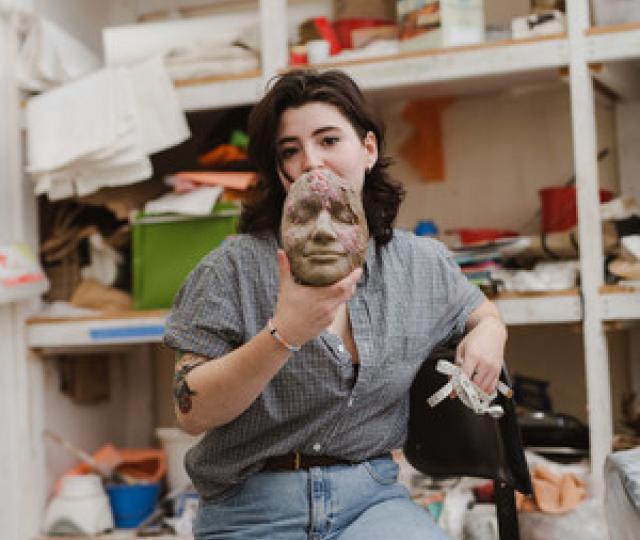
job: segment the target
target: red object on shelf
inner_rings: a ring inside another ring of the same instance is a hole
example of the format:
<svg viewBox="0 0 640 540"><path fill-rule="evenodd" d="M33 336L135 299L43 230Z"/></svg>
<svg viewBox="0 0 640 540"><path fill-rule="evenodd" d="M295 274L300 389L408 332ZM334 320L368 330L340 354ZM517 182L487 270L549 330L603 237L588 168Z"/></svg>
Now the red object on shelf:
<svg viewBox="0 0 640 540"><path fill-rule="evenodd" d="M542 231L545 233L564 231L572 228L577 222L576 192L575 187L556 186L544 188L539 190L539 194L541 203L542 223ZM606 202L613 198L613 193L609 191L600 189L600 202Z"/></svg>
<svg viewBox="0 0 640 540"><path fill-rule="evenodd" d="M360 18L347 18L334 21L333 26L342 47L350 49L353 48L351 33L353 30L365 28L394 25L393 21L382 19Z"/></svg>
<svg viewBox="0 0 640 540"><path fill-rule="evenodd" d="M326 17L315 17L313 20L315 26L321 38L329 42L330 44L330 54L334 55L340 52L342 48L341 43L332 25Z"/></svg>
<svg viewBox="0 0 640 540"><path fill-rule="evenodd" d="M449 233L457 233L462 244L463 245L471 245L489 243L499 239L516 237L520 236L518 232L510 230L506 230L489 228L463 228L459 229L454 229L446 231Z"/></svg>

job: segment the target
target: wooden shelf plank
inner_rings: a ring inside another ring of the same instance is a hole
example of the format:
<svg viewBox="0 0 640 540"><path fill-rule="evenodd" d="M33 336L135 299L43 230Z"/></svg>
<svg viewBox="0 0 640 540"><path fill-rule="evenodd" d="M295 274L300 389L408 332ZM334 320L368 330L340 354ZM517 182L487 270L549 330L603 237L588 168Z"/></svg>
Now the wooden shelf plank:
<svg viewBox="0 0 640 540"><path fill-rule="evenodd" d="M261 73L258 71L231 77L213 77L188 81L180 81L174 84L178 91L179 101L183 109L187 112L210 109L219 109L227 107L252 104L256 102L262 94L264 85Z"/></svg>
<svg viewBox="0 0 640 540"><path fill-rule="evenodd" d="M161 342L164 331L166 311L110 313L92 317L66 318L59 318L53 319L34 317L27 321L27 334L28 346L34 348L55 348L137 344Z"/></svg>
<svg viewBox="0 0 640 540"><path fill-rule="evenodd" d="M78 347L96 347L115 346L161 342L167 314L165 310L152 311L107 313L94 316L69 318L53 318L33 317L27 320L27 332L28 344L31 348L48 349L60 349ZM580 297L576 289L557 293L519 294L511 293L503 294L493 299L497 304L508 325L559 323L577 322L581 320Z"/></svg>
<svg viewBox="0 0 640 540"><path fill-rule="evenodd" d="M395 91L399 88L419 87L422 96L438 94L466 94L512 88L517 85L561 80L558 69L568 64L568 45L566 37L562 34L525 40L510 40L490 42L478 45L434 49L310 66L323 70L335 68L342 69L354 78L365 92ZM178 83L177 87L183 108L188 111L249 103L253 103L262 95L264 79L258 71L245 76L223 77Z"/></svg>
<svg viewBox="0 0 640 540"><path fill-rule="evenodd" d="M619 287L604 287L600 289L600 294L602 313L602 318L607 321L640 320L640 289L634 289Z"/></svg>
<svg viewBox="0 0 640 540"><path fill-rule="evenodd" d="M582 310L581 299L577 289L551 293L530 293L524 294L504 293L493 299L507 325L519 325L565 323L579 322L582 318Z"/></svg>
<svg viewBox="0 0 640 540"><path fill-rule="evenodd" d="M604 27L596 27L587 32L587 61L592 62L620 61L625 60L640 59L640 23L632 23L634 24L619 25Z"/></svg>

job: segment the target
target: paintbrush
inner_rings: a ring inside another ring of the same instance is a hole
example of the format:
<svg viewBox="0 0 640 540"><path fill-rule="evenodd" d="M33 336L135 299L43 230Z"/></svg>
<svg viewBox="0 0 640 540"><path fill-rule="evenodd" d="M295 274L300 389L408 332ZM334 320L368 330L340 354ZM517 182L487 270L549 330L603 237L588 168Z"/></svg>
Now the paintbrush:
<svg viewBox="0 0 640 540"><path fill-rule="evenodd" d="M59 444L76 456L76 457L84 462L106 482L117 483L133 483L132 479L118 472L116 469L120 462L112 463L103 463L99 462L92 456L88 453L57 434L49 430L44 430L43 434L48 438Z"/></svg>

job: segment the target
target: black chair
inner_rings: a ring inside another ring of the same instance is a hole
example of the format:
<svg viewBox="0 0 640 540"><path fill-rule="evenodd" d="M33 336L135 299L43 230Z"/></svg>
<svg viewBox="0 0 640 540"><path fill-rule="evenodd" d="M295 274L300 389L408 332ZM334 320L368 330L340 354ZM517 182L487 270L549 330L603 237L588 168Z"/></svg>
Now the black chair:
<svg viewBox="0 0 640 540"><path fill-rule="evenodd" d="M453 362L455 355L454 344L450 344L447 348L435 350L423 364L412 385L408 439L403 450L409 463L420 472L433 478L444 478L468 476L494 480L494 498L496 503L499 535L500 540L519 540L519 533L514 489L526 495L532 495L532 485L523 449L513 400L499 394L498 403L504 408L504 415L497 420L487 415L478 415L468 408L457 399L446 399L434 408L428 406L427 399L448 382L448 377L434 370L437 360L443 358ZM500 379L511 387L507 372L504 368Z"/></svg>

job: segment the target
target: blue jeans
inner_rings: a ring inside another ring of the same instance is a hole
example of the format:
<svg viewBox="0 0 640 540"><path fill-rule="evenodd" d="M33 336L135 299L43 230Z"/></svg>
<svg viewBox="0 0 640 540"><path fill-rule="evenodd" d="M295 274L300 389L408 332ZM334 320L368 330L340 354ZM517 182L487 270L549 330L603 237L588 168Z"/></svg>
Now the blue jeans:
<svg viewBox="0 0 640 540"><path fill-rule="evenodd" d="M203 500L193 528L196 540L411 540L447 540L448 536L434 522L430 515L412 501L406 488L397 483L398 465L389 457L381 457L360 464L320 467L288 472L260 472L250 477L221 499L209 502Z"/></svg>

